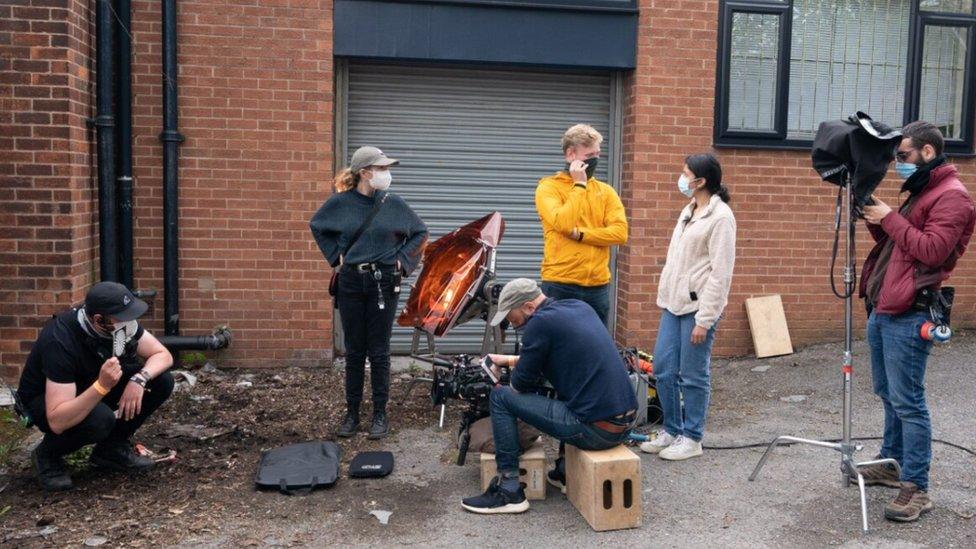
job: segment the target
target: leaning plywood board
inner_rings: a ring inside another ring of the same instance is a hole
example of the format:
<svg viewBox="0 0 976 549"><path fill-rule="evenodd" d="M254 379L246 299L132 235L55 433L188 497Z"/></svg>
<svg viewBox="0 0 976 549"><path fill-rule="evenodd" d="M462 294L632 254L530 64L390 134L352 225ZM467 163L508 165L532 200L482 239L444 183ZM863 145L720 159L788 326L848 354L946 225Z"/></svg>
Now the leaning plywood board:
<svg viewBox="0 0 976 549"><path fill-rule="evenodd" d="M783 355L793 353L793 350L780 294L746 299L746 305L747 313L757 358Z"/></svg>

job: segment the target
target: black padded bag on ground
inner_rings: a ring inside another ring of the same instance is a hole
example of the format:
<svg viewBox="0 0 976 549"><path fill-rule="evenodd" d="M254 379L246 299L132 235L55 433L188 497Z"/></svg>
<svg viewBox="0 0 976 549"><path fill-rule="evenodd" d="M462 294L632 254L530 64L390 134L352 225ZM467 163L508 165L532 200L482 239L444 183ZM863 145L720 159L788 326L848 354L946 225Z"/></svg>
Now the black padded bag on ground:
<svg viewBox="0 0 976 549"><path fill-rule="evenodd" d="M392 453L388 452L361 452L354 457L349 467L349 477L356 478L373 478L384 477L388 475L392 472L394 464L394 459Z"/></svg>
<svg viewBox="0 0 976 549"><path fill-rule="evenodd" d="M286 494L307 493L314 489L332 486L338 478L341 453L339 446L332 442L313 441L293 444L263 452L255 479L257 488L276 489Z"/></svg>

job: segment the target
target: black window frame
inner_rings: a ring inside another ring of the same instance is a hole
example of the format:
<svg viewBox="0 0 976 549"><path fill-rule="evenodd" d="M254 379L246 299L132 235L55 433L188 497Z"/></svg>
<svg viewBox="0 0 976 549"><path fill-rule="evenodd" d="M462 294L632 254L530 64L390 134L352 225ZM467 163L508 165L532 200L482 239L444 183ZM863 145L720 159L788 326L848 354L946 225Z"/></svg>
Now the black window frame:
<svg viewBox="0 0 976 549"><path fill-rule="evenodd" d="M788 112L793 9L793 0L720 0L719 14L713 143L716 148L752 148L809 150L813 140L787 138ZM732 27L734 13L776 14L780 16L780 40L778 54L774 132L732 130L728 128ZM974 138L976 134L976 51L976 5L971 14L937 12L920 9L920 0L913 0L910 7L909 35L906 56L905 104L902 124L906 124L917 119L919 115L924 34L926 27L956 27L967 28L966 71L962 106L963 124L961 139L946 139L946 152L953 155L974 156Z"/></svg>

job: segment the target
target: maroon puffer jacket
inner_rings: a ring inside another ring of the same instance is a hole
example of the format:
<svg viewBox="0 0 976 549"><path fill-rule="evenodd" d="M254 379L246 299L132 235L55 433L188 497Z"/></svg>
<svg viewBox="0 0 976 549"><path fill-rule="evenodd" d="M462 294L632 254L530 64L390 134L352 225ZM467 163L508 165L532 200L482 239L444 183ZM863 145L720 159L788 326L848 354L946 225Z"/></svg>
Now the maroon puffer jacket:
<svg viewBox="0 0 976 549"><path fill-rule="evenodd" d="M930 181L917 197L917 201L906 218L895 210L885 217L880 225L867 225L876 244L867 257L861 277L860 294L862 298L866 296L866 284L876 264L880 252L888 238L894 239L895 244L883 281L875 311L879 313L900 314L911 308L917 290L926 287L940 287L942 282L947 279L965 250L973 233L976 211L970 195L959 180L956 166L945 164L931 171Z"/></svg>

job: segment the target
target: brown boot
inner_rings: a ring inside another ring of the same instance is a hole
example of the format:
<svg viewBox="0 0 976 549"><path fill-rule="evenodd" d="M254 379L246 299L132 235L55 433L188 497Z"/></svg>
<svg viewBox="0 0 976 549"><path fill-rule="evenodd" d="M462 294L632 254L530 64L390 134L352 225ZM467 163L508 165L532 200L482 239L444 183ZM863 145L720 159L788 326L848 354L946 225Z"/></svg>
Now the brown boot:
<svg viewBox="0 0 976 549"><path fill-rule="evenodd" d="M866 466L858 467L858 471L862 476L866 486L879 485L894 488L901 488L901 483L898 475L893 467L886 464L876 464ZM851 475L850 480L856 484L857 480L856 475Z"/></svg>
<svg viewBox="0 0 976 549"><path fill-rule="evenodd" d="M886 519L901 522L911 522L917 520L921 514L931 511L934 506L927 493L919 489L918 486L910 482L904 482L898 495L894 501L886 505L884 513Z"/></svg>

